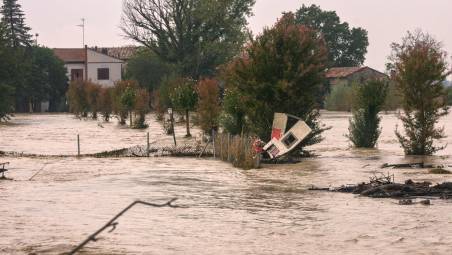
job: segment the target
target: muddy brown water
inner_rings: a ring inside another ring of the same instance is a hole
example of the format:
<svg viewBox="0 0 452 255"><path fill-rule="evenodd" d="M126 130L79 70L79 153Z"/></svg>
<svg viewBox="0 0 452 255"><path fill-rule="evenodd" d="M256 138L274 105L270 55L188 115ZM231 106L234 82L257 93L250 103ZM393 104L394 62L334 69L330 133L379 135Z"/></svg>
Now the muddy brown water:
<svg viewBox="0 0 452 255"><path fill-rule="evenodd" d="M445 175L429 175L426 170L413 169L383 170L378 167L384 163L415 162L420 158L405 158L395 139L394 132L397 120L393 114L383 115L383 129L378 150L361 150L351 149L344 135L347 131L349 114L345 113L333 113L323 112L322 117L323 123L334 127L325 134L326 140L313 148L319 156L294 165L267 166L258 170L244 171L232 168L229 164L213 160L184 158L122 158L118 159L70 158L0 158L11 163L9 175L14 181L0 181L0 254L60 254L68 251L104 224L119 211L136 199L152 202L164 202L175 196L184 208L152 208L139 205L121 217L116 231L103 233L98 241L87 246L82 254L367 254L450 254L452 245L452 201L434 200L432 206L400 206L392 199L373 199L344 194L306 191L310 185L335 186L367 180L375 171L394 174L397 182L408 178L435 182L452 181L452 177ZM159 124L152 119L150 129L141 131L120 128L115 124L102 124L103 128L94 121L80 121L69 115L18 115L11 124L0 126L0 150L53 155L62 154L70 155L76 153L75 134L80 133L83 151L87 153L144 144L147 131L151 132L151 140L163 144L171 144L171 137L165 136ZM452 149L449 147L435 156L422 159L428 162L452 164ZM452 117L450 115L441 122L449 136L444 142L452 145ZM176 133L183 135L183 126L179 126ZM27 180L41 169L31 182Z"/></svg>

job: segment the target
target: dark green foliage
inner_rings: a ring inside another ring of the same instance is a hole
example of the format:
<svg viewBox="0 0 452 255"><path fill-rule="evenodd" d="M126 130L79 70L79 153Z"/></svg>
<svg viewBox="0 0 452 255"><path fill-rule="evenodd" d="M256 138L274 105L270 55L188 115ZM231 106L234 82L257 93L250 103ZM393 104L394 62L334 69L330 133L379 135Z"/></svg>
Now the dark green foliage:
<svg viewBox="0 0 452 255"><path fill-rule="evenodd" d="M186 130L187 132L186 137L191 137L190 131L189 112L195 110L196 105L198 97L195 88L195 82L192 80L184 78L180 78L175 85L170 91L169 95L171 100L171 104L175 107L176 110L180 112L185 113L186 121Z"/></svg>
<svg viewBox="0 0 452 255"><path fill-rule="evenodd" d="M411 155L430 155L445 147L435 146L434 142L445 137L444 132L444 128L436 128L435 125L441 117L448 114L447 102L444 100L446 93L443 84L444 81L450 73L447 61L447 55L443 49L441 44L434 39L428 34L418 31L414 33L409 33L403 40L401 44L394 43L392 46L391 66L395 75L394 77L403 100L403 113L400 117L405 130L405 135L397 131L396 134L406 154Z"/></svg>
<svg viewBox="0 0 452 255"><path fill-rule="evenodd" d="M362 148L373 148L375 147L381 132L380 123L381 119L378 115L382 109L385 102L388 91L388 84L382 81L368 81L367 83L355 86L355 90L353 102L353 116L350 122L348 137L355 147Z"/></svg>
<svg viewBox="0 0 452 255"><path fill-rule="evenodd" d="M238 53L247 38L246 19L250 15L254 0L177 0L125 0L124 5L122 27L123 32L130 38L145 46L161 58L164 62L172 64L177 67L179 75L196 79L202 76L210 76L215 73L217 66L227 61Z"/></svg>
<svg viewBox="0 0 452 255"><path fill-rule="evenodd" d="M324 75L327 59L327 51L324 42L315 31L305 26L296 24L293 14L287 12L274 27L265 29L263 33L249 44L243 57L230 63L225 72L226 88L230 91L232 98L224 99L235 101L229 106L225 107L226 115L231 122L240 126L234 125L236 129L243 125L244 131L256 134L262 139L268 141L270 137L274 113L279 112L287 113L298 116L304 120L315 131L300 146L306 146L321 141L321 133L325 130L320 125L318 121L319 114L316 96L324 81ZM244 109L245 116L240 114ZM235 108L236 103L241 107Z"/></svg>
<svg viewBox="0 0 452 255"><path fill-rule="evenodd" d="M149 108L150 97L149 92L145 89L140 88L136 90L136 96L134 106L134 111L137 118L136 118L134 123L133 128L139 129L143 129L148 127L148 126L145 122L145 118L150 109Z"/></svg>
<svg viewBox="0 0 452 255"><path fill-rule="evenodd" d="M367 31L362 28L351 28L347 22L342 22L335 11L323 11L319 6L315 5L307 6L303 4L301 8L295 13L297 23L305 25L321 32L328 46L329 52L329 67L341 67L360 66L364 63L368 45L369 45Z"/></svg>
<svg viewBox="0 0 452 255"><path fill-rule="evenodd" d="M12 112L14 111L13 107L14 101L14 96L13 98L14 92L14 88L5 84L0 83L0 122L5 121L5 122L9 120Z"/></svg>
<svg viewBox="0 0 452 255"><path fill-rule="evenodd" d="M148 49L143 48L138 51L136 55L127 62L126 77L128 79L132 79L137 80L140 85L144 87L149 91L153 91L159 88L161 83L164 78L172 74L174 71L172 66L164 62L154 53Z"/></svg>
<svg viewBox="0 0 452 255"><path fill-rule="evenodd" d="M9 47L30 46L32 42L31 37L32 37L29 33L31 29L25 25L25 15L21 9L21 5L17 3L17 0L3 0L3 4L0 9L0 13L2 17L1 21L4 25L6 29L5 37Z"/></svg>
<svg viewBox="0 0 452 255"><path fill-rule="evenodd" d="M249 131L245 129L250 125L246 123L246 118L247 109L243 102L244 102L243 98L240 94L237 89L229 88L225 90L223 102L222 106L223 108L223 113L221 114L220 121L221 125L232 135L239 135L243 133L247 133Z"/></svg>

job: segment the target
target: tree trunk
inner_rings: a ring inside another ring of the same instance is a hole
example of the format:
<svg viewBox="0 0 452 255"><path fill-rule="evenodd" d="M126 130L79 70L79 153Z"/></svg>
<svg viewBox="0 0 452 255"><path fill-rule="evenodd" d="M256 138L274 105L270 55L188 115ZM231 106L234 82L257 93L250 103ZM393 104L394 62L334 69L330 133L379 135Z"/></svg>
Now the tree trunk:
<svg viewBox="0 0 452 255"><path fill-rule="evenodd" d="M186 133L187 131L186 137L191 137L189 123L189 110L186 110Z"/></svg>

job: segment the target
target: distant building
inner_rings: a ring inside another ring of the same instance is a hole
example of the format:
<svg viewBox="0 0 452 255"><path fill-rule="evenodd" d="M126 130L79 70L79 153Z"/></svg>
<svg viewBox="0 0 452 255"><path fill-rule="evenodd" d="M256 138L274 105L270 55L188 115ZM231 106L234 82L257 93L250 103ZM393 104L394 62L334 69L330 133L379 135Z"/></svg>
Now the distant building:
<svg viewBox="0 0 452 255"><path fill-rule="evenodd" d="M63 61L67 70L68 79L71 81L82 80L89 80L95 83L107 86L113 86L115 82L122 79L122 72L124 61L118 58L116 58L86 47L84 48L74 48L70 49L66 48L60 48L54 49L55 55Z"/></svg>
<svg viewBox="0 0 452 255"><path fill-rule="evenodd" d="M330 68L326 73L326 77L332 86L343 83L351 83L355 82L362 83L371 80L375 79L380 80L387 80L390 78L385 74L369 67L363 66L365 67L340 67Z"/></svg>

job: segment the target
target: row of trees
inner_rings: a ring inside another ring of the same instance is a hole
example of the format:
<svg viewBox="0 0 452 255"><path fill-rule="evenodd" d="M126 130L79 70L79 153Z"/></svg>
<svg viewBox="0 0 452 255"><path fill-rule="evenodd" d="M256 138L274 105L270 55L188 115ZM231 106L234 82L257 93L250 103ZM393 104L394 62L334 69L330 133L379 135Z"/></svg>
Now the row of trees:
<svg viewBox="0 0 452 255"><path fill-rule="evenodd" d="M149 110L150 96L147 90L139 87L137 81L121 81L116 83L114 87L107 87L87 81L78 81L70 83L67 93L67 97L69 105L69 110L81 118L91 117L93 119L97 119L100 112L104 121L109 122L113 113L117 116L121 125L125 125L128 117L130 119L129 123L132 128L146 128L145 117Z"/></svg>
<svg viewBox="0 0 452 255"><path fill-rule="evenodd" d="M55 111L61 108L60 105L65 103L63 97L67 87L67 83L66 70L63 63L59 59L54 56L52 50L35 45L30 34L30 28L26 26L24 14L16 0L4 0L0 10L0 87L0 120L7 120L12 112L19 112L39 110L41 101L49 101L51 110Z"/></svg>
<svg viewBox="0 0 452 255"><path fill-rule="evenodd" d="M331 66L358 66L363 63L368 44L367 31L360 28L350 28L348 24L340 21L335 12L326 12L314 5L308 7L303 5L297 12L284 14L273 27L266 29L255 37L249 36L245 28L246 20L254 1L162 1L126 0L121 28L127 35L147 48L133 61L160 68L166 72L147 73L132 64L127 71L134 78L141 79L148 89L156 91L157 108L173 107L185 113L188 122L189 112L196 109L203 115L199 120L210 124L204 126L205 131L220 126L232 134L255 134L265 141L269 138L274 112L286 112L303 118L314 131L303 143L302 147L320 142L326 127L319 122L319 109L326 92L324 71ZM357 147L374 147L380 134L378 112L383 109L386 97L401 98L398 102L405 111L401 116L406 134L396 133L407 154L430 154L441 148L433 147L433 141L443 137L442 129L435 128L436 121L448 111L445 105L443 86L439 86L449 73L445 59L445 55L440 46L427 35L418 32L416 36L409 34L401 44L394 44L391 64L395 79L393 86L375 81L362 85L353 93L357 99L352 108L354 117L350 124L350 139ZM216 77L219 83L209 80L211 92L204 94L199 92L200 85L195 82L203 77ZM214 96L201 103L200 98L210 93ZM204 104L204 111L198 108Z"/></svg>

